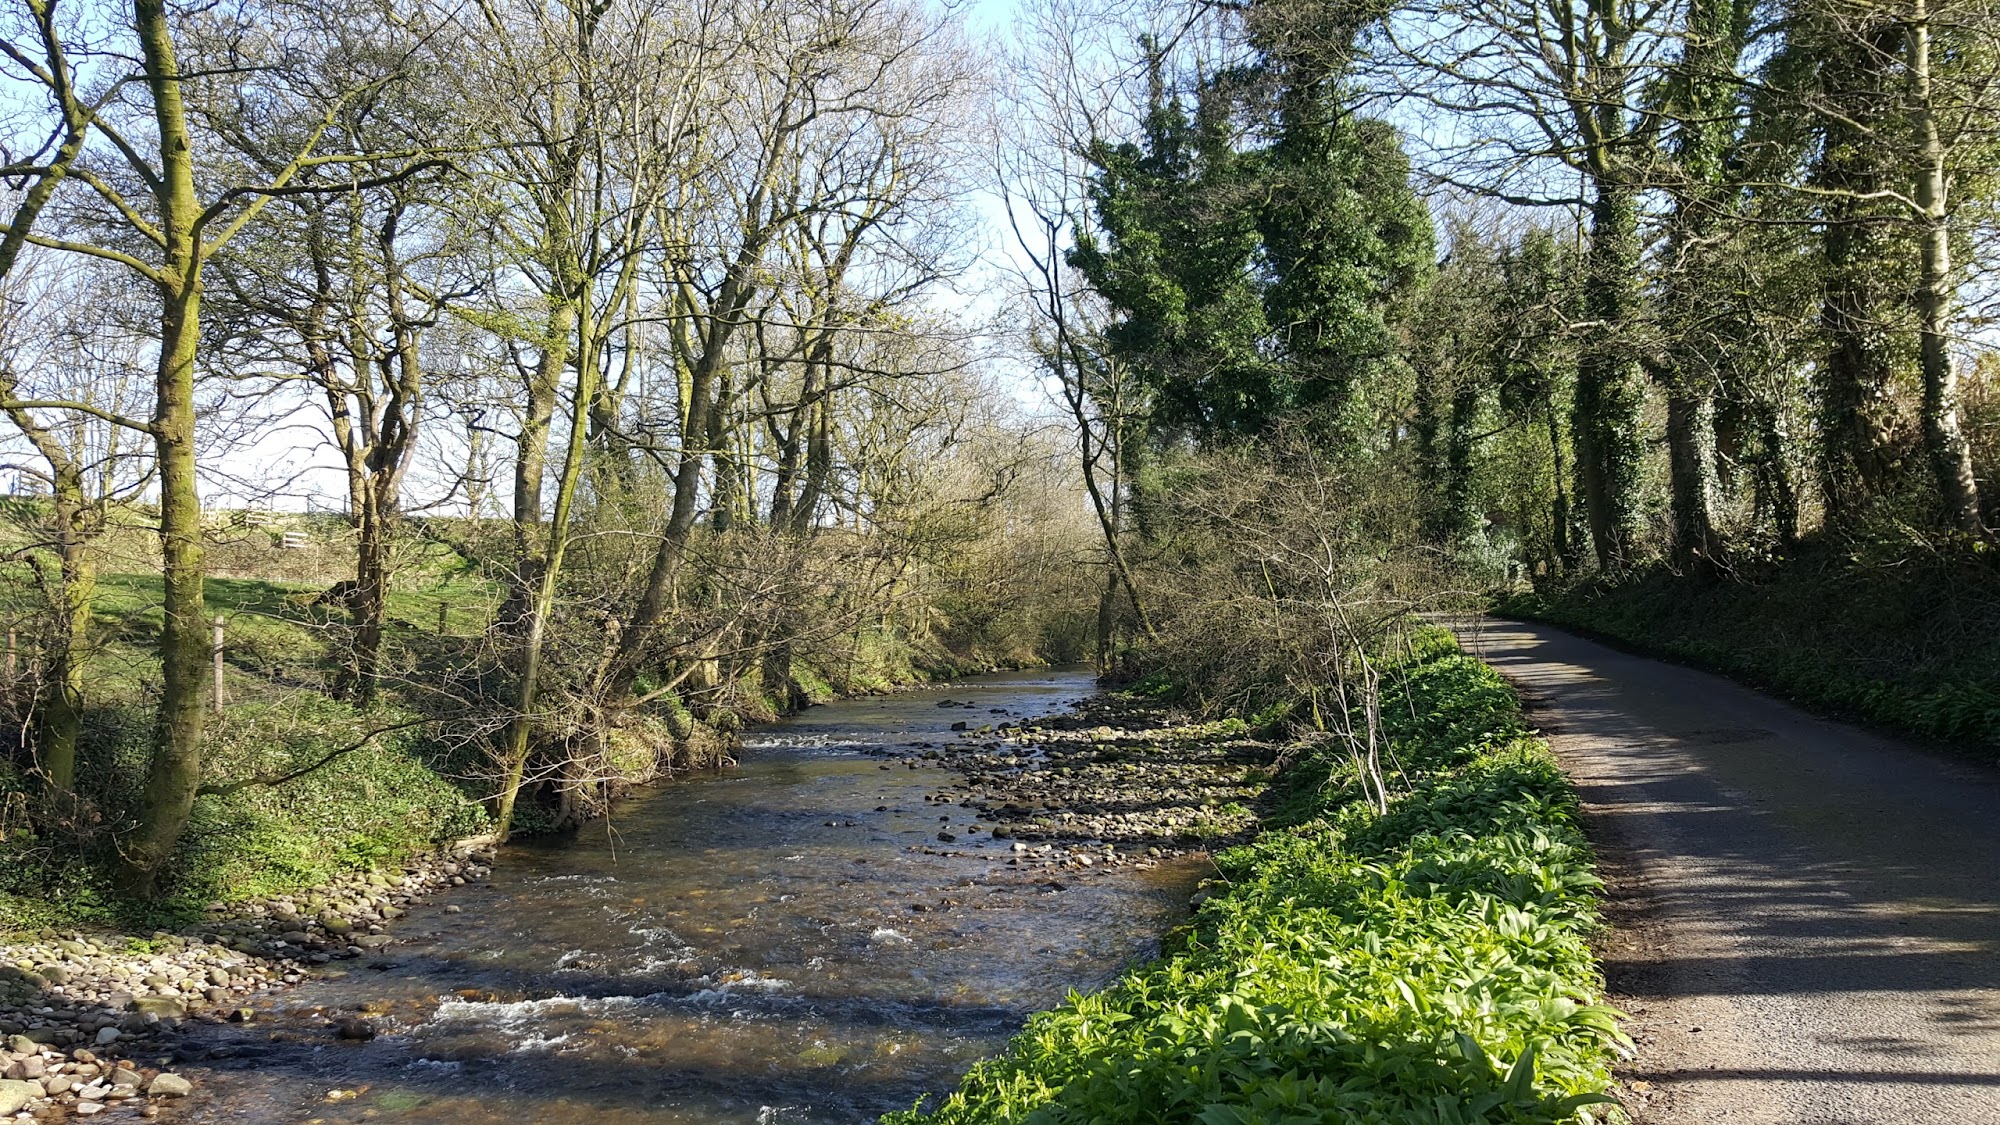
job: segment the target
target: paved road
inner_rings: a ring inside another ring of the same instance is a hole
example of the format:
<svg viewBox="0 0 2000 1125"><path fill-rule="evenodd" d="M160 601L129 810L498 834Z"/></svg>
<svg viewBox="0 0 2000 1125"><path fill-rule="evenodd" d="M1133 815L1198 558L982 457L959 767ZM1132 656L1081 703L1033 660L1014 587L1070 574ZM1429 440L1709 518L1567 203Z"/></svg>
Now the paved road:
<svg viewBox="0 0 2000 1125"><path fill-rule="evenodd" d="M2000 1124L2000 772L1952 762L1884 737L1815 717L1718 677L1624 653L1544 626L1487 620L1460 629L1466 643L1516 684L1580 790L1612 890L1606 912L1614 930L1601 948L1613 1001L1632 1014L1638 1055L1620 1072L1638 1122L1753 1122L1942 1125Z"/></svg>

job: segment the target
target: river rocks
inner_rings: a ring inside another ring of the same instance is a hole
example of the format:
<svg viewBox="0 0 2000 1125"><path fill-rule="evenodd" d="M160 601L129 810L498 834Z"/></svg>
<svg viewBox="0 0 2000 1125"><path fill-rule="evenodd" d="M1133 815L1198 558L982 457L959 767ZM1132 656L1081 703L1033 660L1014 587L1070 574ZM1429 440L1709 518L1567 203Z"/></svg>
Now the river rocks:
<svg viewBox="0 0 2000 1125"><path fill-rule="evenodd" d="M184 1078L155 1071L132 1059L102 1057L91 1049L79 1047L67 1052L11 1035L0 1055L0 1119L25 1111L40 1117L48 1110L59 1114L64 1108L72 1116L90 1116L93 1112L152 1097L165 1098L184 1095L192 1090ZM142 1108L142 1116L157 1115Z"/></svg>
<svg viewBox="0 0 2000 1125"><path fill-rule="evenodd" d="M47 1063L37 1054L31 1054L24 1058L18 1059L6 1066L3 1078L11 1080L36 1080L44 1078L47 1072Z"/></svg>
<svg viewBox="0 0 2000 1125"><path fill-rule="evenodd" d="M396 871L352 875L315 890L234 904L210 903L201 922L182 935L155 931L148 937L43 933L0 943L0 1081L35 1084L28 1108L69 1106L71 1113L151 1096L174 1098L188 1093L187 1080L177 1075L159 1075L127 1061L101 1063L94 1053L127 1052L164 1062L175 1030L189 1019L248 1022L256 1011L241 1002L261 993L300 981L308 969L388 944L387 926L433 889L487 878L492 852L470 841L451 853L418 858Z"/></svg>
<svg viewBox="0 0 2000 1125"><path fill-rule="evenodd" d="M1007 867L1100 871L1152 865L1164 859L1241 842L1255 831L1266 785L1274 773L1274 747L1246 736L1239 724L1194 722L1165 708L1129 697L1106 696L1084 702L1068 714L1030 724L1010 724L991 735L961 728L961 742L944 753L944 763L959 770L964 783L924 797L928 803L972 808L989 824L992 839L1011 841ZM949 844L966 833L956 830L938 837Z"/></svg>
<svg viewBox="0 0 2000 1125"><path fill-rule="evenodd" d="M374 1039L379 1033L378 1025L374 1021L359 1017L345 1017L335 1021L334 1026L339 1039L354 1041L366 1041Z"/></svg>

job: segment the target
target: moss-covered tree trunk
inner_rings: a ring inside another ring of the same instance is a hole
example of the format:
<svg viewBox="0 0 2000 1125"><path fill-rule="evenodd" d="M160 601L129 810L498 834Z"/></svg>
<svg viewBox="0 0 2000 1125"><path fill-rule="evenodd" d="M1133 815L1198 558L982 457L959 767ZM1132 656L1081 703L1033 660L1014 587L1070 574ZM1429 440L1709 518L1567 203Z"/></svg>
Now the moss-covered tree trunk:
<svg viewBox="0 0 2000 1125"><path fill-rule="evenodd" d="M569 543L569 524L581 481L590 430L588 404L596 397L601 370L599 350L593 347L575 348L575 380L569 431L550 519L541 536L542 551L524 557L521 569L534 575L532 583L522 583L524 602L519 626L514 715L507 726L501 751L502 779L496 796L495 835L504 842L510 834L533 743L546 653L548 624L554 610L559 578ZM565 242L551 242L559 248L556 275L561 290L551 310L544 362L550 350L567 349L576 339L593 340L591 284ZM560 362L553 369L558 379L564 368Z"/></svg>
<svg viewBox="0 0 2000 1125"><path fill-rule="evenodd" d="M52 490L51 514L56 565L52 583L46 570L39 571L48 606L48 624L41 644L46 667L33 732L41 777L51 795L61 799L74 791L76 758L84 701L84 660L88 649L96 568L88 548L94 529L81 463L57 434L47 429L29 408L7 405L3 412L47 464ZM16 385L10 373L0 369L0 402L18 402Z"/></svg>
<svg viewBox="0 0 2000 1125"><path fill-rule="evenodd" d="M202 257L195 225L201 211L195 189L192 145L164 0L134 0L134 17L160 145L160 174L153 190L159 207L162 254L156 284L162 307L152 429L159 491L159 539L163 563L163 625L159 646L162 686L149 765L133 832L122 842L119 884L124 892L149 898L186 825L200 781L209 706L210 633L204 605L204 556L197 471L197 443L194 386L200 327Z"/></svg>
<svg viewBox="0 0 2000 1125"><path fill-rule="evenodd" d="M353 635L348 673L349 681L341 694L363 708L374 703L378 693L390 547L389 516L375 487L364 490L368 501L357 515L358 533L355 588L349 607Z"/></svg>
<svg viewBox="0 0 2000 1125"><path fill-rule="evenodd" d="M45 779L51 792L59 796L74 793L76 761L84 707L84 664L88 653L96 572L88 547L88 508L81 475L73 461L66 461L54 474L54 503L59 556L59 586L51 608L51 623L46 651L47 670L37 734L37 746Z"/></svg>

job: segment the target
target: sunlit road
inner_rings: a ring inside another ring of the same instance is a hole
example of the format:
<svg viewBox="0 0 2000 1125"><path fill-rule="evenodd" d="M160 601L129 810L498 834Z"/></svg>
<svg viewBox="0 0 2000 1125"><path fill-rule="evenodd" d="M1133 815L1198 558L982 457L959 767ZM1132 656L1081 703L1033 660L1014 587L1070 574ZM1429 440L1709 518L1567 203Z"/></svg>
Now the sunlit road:
<svg viewBox="0 0 2000 1125"><path fill-rule="evenodd" d="M1790 1122L1935 1125L2000 1122L2000 772L1950 760L1866 731L1822 720L1718 677L1625 653L1540 625L1484 620L1460 628L1465 643L1515 682L1579 788L1612 886L1608 914L1614 930L1601 945L1614 1002L1632 1012L1638 1055L1620 1071L1630 1106L1639 1122Z"/></svg>

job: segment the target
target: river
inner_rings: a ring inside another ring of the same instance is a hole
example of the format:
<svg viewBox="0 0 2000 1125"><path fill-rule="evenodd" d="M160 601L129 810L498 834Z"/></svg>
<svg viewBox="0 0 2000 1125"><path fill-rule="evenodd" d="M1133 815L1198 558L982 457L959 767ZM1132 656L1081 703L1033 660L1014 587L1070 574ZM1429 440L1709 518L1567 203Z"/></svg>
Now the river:
<svg viewBox="0 0 2000 1125"><path fill-rule="evenodd" d="M676 780L630 801L574 838L506 847L489 881L441 894L395 925L396 944L272 997L253 1023L195 1029L181 1051L199 1093L174 1118L245 1121L856 1123L951 1087L970 1064L999 1050L1030 1013L1111 979L1181 917L1199 869L1192 859L1062 881L1010 863L1012 844L972 831L972 810L925 800L953 778L922 754L957 737L949 728L1052 715L1092 693L1086 672L1004 673L935 689L836 702L747 733L740 767ZM331 1023L363 1014L382 1030L371 1042L341 1040Z"/></svg>

